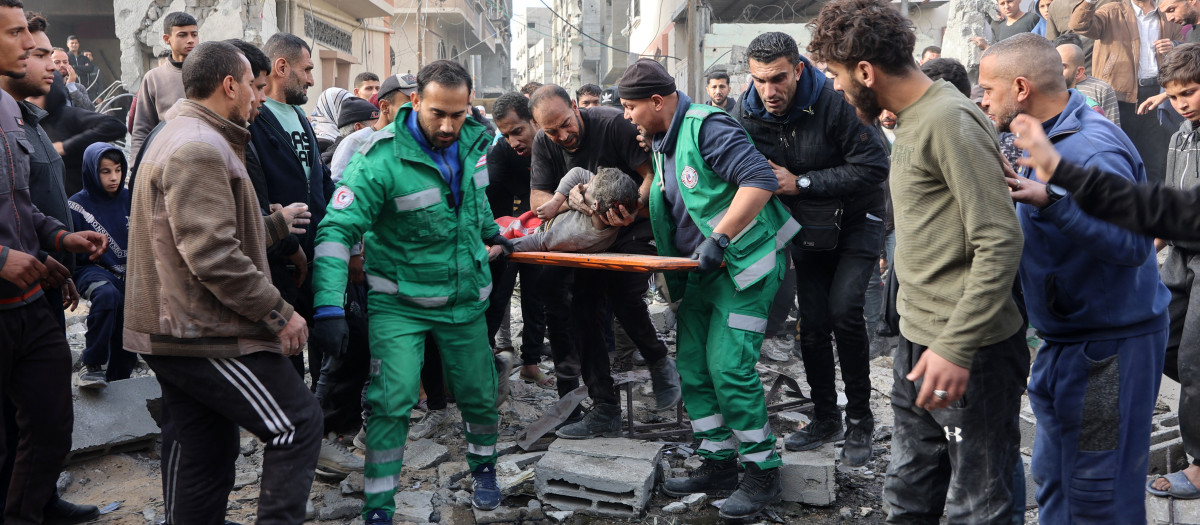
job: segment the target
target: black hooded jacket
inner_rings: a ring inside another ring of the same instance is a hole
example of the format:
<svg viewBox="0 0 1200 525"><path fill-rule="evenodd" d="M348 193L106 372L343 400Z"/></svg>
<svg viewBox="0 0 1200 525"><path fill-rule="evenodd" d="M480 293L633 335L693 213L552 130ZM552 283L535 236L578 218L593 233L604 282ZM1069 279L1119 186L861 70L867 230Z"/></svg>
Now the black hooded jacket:
<svg viewBox="0 0 1200 525"><path fill-rule="evenodd" d="M84 152L89 145L98 142L111 142L123 138L128 131L119 118L67 105L67 101L69 96L65 84L57 72L50 92L45 98L44 108L49 115L40 123L52 142L62 142L64 151L62 158L65 165L65 189L67 195L73 195L84 188L81 172Z"/></svg>

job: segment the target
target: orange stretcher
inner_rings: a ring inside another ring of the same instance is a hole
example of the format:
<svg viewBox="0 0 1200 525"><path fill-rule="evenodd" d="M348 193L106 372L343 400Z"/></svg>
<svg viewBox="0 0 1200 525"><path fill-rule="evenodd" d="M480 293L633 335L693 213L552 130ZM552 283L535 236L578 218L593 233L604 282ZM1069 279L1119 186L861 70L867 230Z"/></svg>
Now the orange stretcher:
<svg viewBox="0 0 1200 525"><path fill-rule="evenodd" d="M561 252L515 252L508 257L510 261L546 265L634 272L648 272L677 270L682 271L692 271L698 268L699 262L690 258L610 253L596 253L592 254Z"/></svg>

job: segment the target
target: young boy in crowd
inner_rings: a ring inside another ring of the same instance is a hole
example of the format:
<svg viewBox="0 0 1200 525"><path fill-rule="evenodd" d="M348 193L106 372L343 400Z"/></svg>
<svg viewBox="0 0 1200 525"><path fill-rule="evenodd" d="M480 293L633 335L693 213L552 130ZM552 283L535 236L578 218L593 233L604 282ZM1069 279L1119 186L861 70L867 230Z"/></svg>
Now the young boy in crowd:
<svg viewBox="0 0 1200 525"><path fill-rule="evenodd" d="M547 221L541 229L535 233L513 239L514 251L552 251L590 253L603 252L613 244L620 228L607 226L601 219L611 210L623 206L627 209L636 209L638 194L637 184L620 170L613 168L602 168L595 174L582 168L577 167L570 170L561 180L552 199L537 209L538 216ZM583 193L584 202L592 211L591 216L572 209L555 218L556 214L572 189L579 184L587 185Z"/></svg>
<svg viewBox="0 0 1200 525"><path fill-rule="evenodd" d="M123 349L124 297L129 213L131 202L130 192L125 186L127 162L122 152L111 144L98 142L91 145L84 152L82 170L84 189L72 196L69 201L76 231L94 231L108 237L109 251L93 262L82 256L77 257L77 269L74 275L80 294L91 303L87 321L86 342L82 357L83 367L79 373L78 384L80 388L98 389L106 387L108 382L129 378L137 356Z"/></svg>

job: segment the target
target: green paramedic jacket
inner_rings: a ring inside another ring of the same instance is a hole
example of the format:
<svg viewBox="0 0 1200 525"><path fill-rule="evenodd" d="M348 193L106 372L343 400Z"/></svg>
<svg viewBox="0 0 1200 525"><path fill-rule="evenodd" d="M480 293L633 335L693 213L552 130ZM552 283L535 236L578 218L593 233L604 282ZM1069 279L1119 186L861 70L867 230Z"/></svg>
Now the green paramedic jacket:
<svg viewBox="0 0 1200 525"><path fill-rule="evenodd" d="M718 176L704 159L698 148L699 130L705 118L722 111L716 107L699 104L691 104L684 118L676 140L674 155L676 183L689 215L705 238L709 237L727 211L739 187ZM725 251L725 267L739 292L756 283L775 269L777 251L783 249L800 230L800 226L777 198L772 197L752 221L740 232L731 238L729 247ZM655 242L660 256L691 256L678 253L674 240L676 224L664 194L663 180L666 163L662 153L656 152L653 156L655 175L650 193L649 203ZM679 272L671 272L667 279L670 296L674 299L682 298L686 275Z"/></svg>
<svg viewBox="0 0 1200 525"><path fill-rule="evenodd" d="M484 312L492 287L487 251L483 240L498 233L485 192L488 181L486 150L491 138L482 125L468 118L462 127L459 140L459 158L463 171L461 182L462 200L457 213L450 205L451 189L432 160L424 153L404 123L413 109L408 103L399 110L392 125L371 135L347 167L340 185L331 198L326 216L318 228L314 260L314 307L343 306L347 282L350 247L363 239L366 277L370 291L395 297L397 308L415 318L448 323L462 323L476 318Z"/></svg>

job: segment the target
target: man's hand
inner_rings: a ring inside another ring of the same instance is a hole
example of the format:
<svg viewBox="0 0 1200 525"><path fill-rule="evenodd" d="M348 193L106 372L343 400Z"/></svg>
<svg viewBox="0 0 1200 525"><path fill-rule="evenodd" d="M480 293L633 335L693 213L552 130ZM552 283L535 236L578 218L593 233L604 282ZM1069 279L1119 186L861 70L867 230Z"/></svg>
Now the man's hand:
<svg viewBox="0 0 1200 525"><path fill-rule="evenodd" d="M572 188L569 193L568 203L569 209L578 211L590 217L594 213L594 209L586 203L585 195L589 185L581 183Z"/></svg>
<svg viewBox="0 0 1200 525"><path fill-rule="evenodd" d="M778 188L775 192L776 195L799 195L799 190L797 187L797 176L791 172L786 168L768 160L774 172L778 182Z"/></svg>
<svg viewBox="0 0 1200 525"><path fill-rule="evenodd" d="M65 154L65 150L63 144L63 142L53 142L53 145L56 151L60 156L64 156Z"/></svg>
<svg viewBox="0 0 1200 525"><path fill-rule="evenodd" d="M62 244L65 250L72 253L83 254L88 254L91 261L97 260L101 255L107 251L108 240L107 236L91 230L87 230L69 234L63 237Z"/></svg>
<svg viewBox="0 0 1200 525"><path fill-rule="evenodd" d="M717 242L717 236L723 234L713 234L699 245L690 258L699 261L698 272L703 274L712 272L718 270L723 262L724 250Z"/></svg>
<svg viewBox="0 0 1200 525"><path fill-rule="evenodd" d="M293 254L287 257L288 261L296 267L292 274L293 282L297 288L301 287L306 280L308 271L307 266L308 263L306 254L302 248L298 248Z"/></svg>
<svg viewBox="0 0 1200 525"><path fill-rule="evenodd" d="M289 356L298 355L301 351L308 338L308 328L305 320L299 313L293 312L293 315L285 327L278 334L281 343L283 356Z"/></svg>
<svg viewBox="0 0 1200 525"><path fill-rule="evenodd" d="M1153 44L1155 49L1158 54L1164 55L1170 52L1174 48L1174 43L1169 39L1158 39Z"/></svg>
<svg viewBox="0 0 1200 525"><path fill-rule="evenodd" d="M1035 180L1018 177L1006 177L1006 182L1010 189L1011 195L1014 201L1031 205L1040 208L1042 208L1050 204L1048 192L1045 185Z"/></svg>
<svg viewBox="0 0 1200 525"><path fill-rule="evenodd" d="M981 36L976 36L968 39L969 42L973 44L981 50L985 50L988 48L988 44L985 38Z"/></svg>
<svg viewBox="0 0 1200 525"><path fill-rule="evenodd" d="M351 255L348 265L349 269L349 281L354 284L359 284L363 283L365 279L364 264L363 254Z"/></svg>
<svg viewBox="0 0 1200 525"><path fill-rule="evenodd" d="M638 134L636 138L638 144L644 151L649 152L651 151L651 141L644 136L646 135L642 127L638 125Z"/></svg>
<svg viewBox="0 0 1200 525"><path fill-rule="evenodd" d="M501 234L497 233L489 239L485 239L485 244L489 246L488 252L489 254L489 260L493 260L500 256L508 256L512 254L514 250L514 246L511 241Z"/></svg>
<svg viewBox="0 0 1200 525"><path fill-rule="evenodd" d="M1053 145L1046 136L1041 122L1026 114L1021 114L1014 118L1010 126L1015 136L1015 146L1027 152L1028 156L1018 160L1018 165L1034 168L1036 176L1040 181L1046 183L1050 181L1062 156L1055 150Z"/></svg>
<svg viewBox="0 0 1200 525"><path fill-rule="evenodd" d="M63 300L62 305L64 309L74 312L78 305L80 296L73 280L68 278L62 287L62 294Z"/></svg>
<svg viewBox="0 0 1200 525"><path fill-rule="evenodd" d="M28 288L46 276L47 268L33 256L14 249L9 249L3 267L0 267L0 278L10 282L23 289Z"/></svg>
<svg viewBox="0 0 1200 525"><path fill-rule="evenodd" d="M929 411L945 408L962 397L965 392L969 378L969 370L948 361L932 351L926 350L905 379L914 382L924 377L915 405ZM946 395L943 399L935 396L934 391L946 391Z"/></svg>
<svg viewBox="0 0 1200 525"><path fill-rule="evenodd" d="M47 270L46 276L41 279L43 285L52 288L61 288L71 277L71 273L67 268L54 258L48 255L43 262Z"/></svg>
<svg viewBox="0 0 1200 525"><path fill-rule="evenodd" d="M636 218L640 207L632 211L627 210L623 204L616 207L612 207L604 216L600 217L600 221L611 227L623 227L632 224Z"/></svg>
<svg viewBox="0 0 1200 525"><path fill-rule="evenodd" d="M306 226L310 223L311 215L307 204L298 202L280 208L283 215L289 226L290 233L298 235L302 235L306 233ZM277 206L273 203L272 207Z"/></svg>
<svg viewBox="0 0 1200 525"><path fill-rule="evenodd" d="M1159 107L1162 103L1168 99L1168 95L1165 93L1161 93L1148 98L1140 104L1138 106L1136 111L1137 115L1144 115L1153 110Z"/></svg>
<svg viewBox="0 0 1200 525"><path fill-rule="evenodd" d="M68 74L67 83L73 83L78 82L78 77L73 66L67 64L65 66L67 70Z"/></svg>

